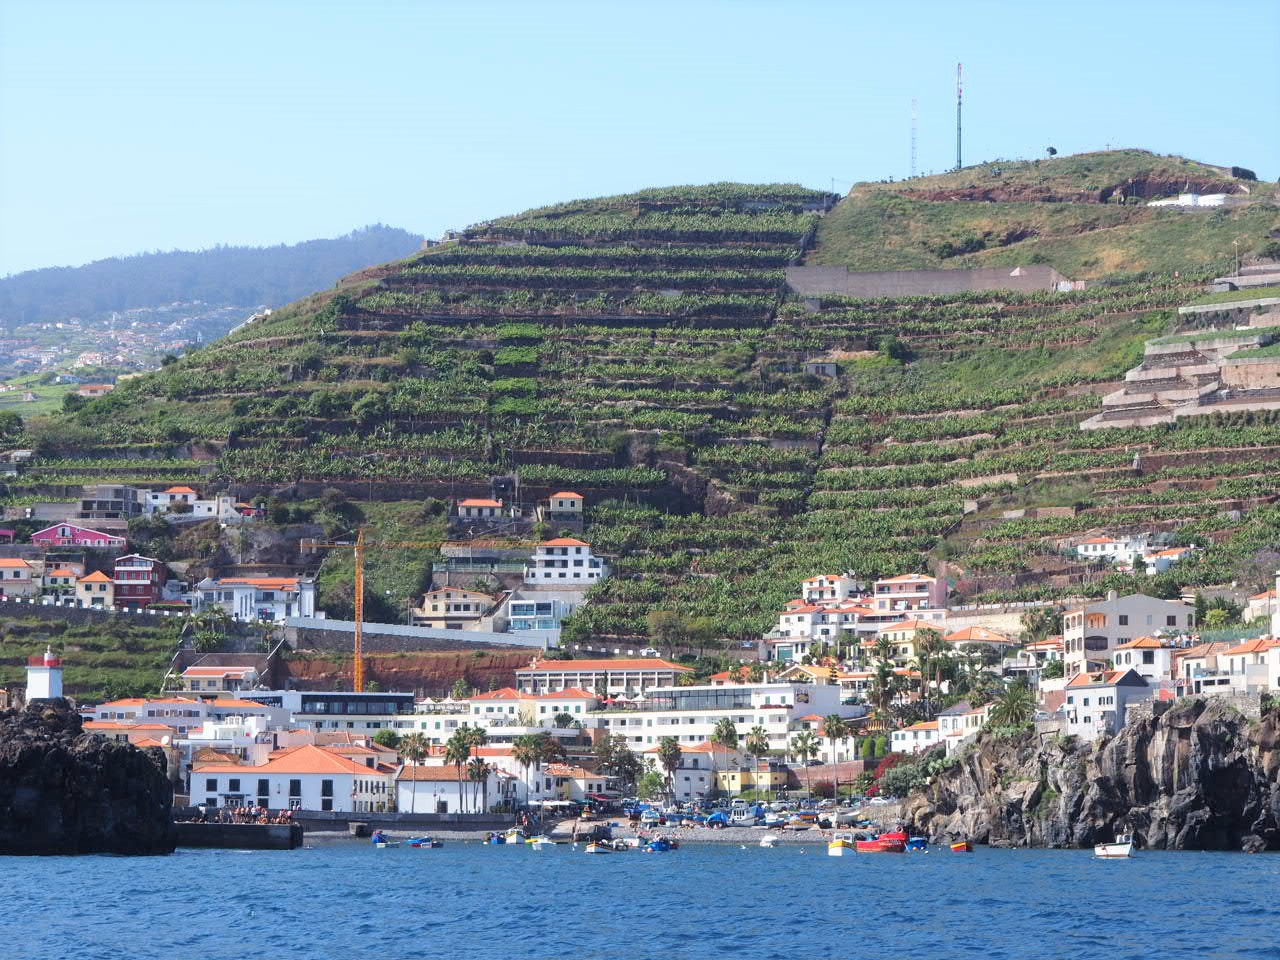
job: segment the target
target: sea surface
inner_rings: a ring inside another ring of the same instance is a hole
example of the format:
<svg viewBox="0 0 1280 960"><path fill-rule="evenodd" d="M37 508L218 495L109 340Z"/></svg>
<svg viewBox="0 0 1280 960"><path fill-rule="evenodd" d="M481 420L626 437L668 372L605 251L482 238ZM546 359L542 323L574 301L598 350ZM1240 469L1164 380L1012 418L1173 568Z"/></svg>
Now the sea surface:
<svg viewBox="0 0 1280 960"><path fill-rule="evenodd" d="M674 853L591 856L565 846L550 851L449 841L443 849L375 849L363 843L331 842L289 852L181 851L170 857L0 858L0 956L6 960L127 959L228 960L303 958L358 960L509 958L516 960L704 960L844 960L848 958L1021 958L1091 960L1170 958L1280 958L1280 855L1140 852L1129 861L1096 861L1088 851L978 850L972 854L826 856L822 846L788 846L770 850L717 844L687 845Z"/></svg>

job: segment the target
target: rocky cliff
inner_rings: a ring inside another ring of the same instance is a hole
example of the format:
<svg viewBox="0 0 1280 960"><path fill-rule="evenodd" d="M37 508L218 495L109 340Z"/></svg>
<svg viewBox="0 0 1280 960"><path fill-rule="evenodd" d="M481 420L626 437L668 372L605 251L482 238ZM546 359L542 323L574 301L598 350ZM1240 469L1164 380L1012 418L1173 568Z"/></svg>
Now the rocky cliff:
<svg viewBox="0 0 1280 960"><path fill-rule="evenodd" d="M103 740L83 731L80 719L65 700L34 701L25 708L0 712L0 854L157 854L173 852L171 816L172 791L165 772L165 758L159 749L144 751L124 743Z"/></svg>
<svg viewBox="0 0 1280 960"><path fill-rule="evenodd" d="M902 817L917 831L938 839L966 838L995 845L1080 847L1111 840L1117 833L1132 832L1137 846L1163 849L1280 850L1280 711L1272 709L1253 722L1222 700L1193 700L1179 703L1160 716L1137 719L1112 738L1093 744L1027 733L1004 739L985 733L952 766L906 800Z"/></svg>

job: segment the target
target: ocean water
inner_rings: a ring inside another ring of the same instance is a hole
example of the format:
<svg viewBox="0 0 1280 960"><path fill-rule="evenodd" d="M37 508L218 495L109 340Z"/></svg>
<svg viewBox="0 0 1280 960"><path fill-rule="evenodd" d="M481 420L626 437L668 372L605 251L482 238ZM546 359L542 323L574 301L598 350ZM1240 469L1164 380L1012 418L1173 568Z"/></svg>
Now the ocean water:
<svg viewBox="0 0 1280 960"><path fill-rule="evenodd" d="M674 853L589 856L565 846L546 851L458 842L433 851L334 842L290 852L182 851L168 858L0 858L0 956L10 960L142 960L245 960L249 958L445 958L685 960L844 960L848 958L1015 958L1105 960L1168 958L1280 958L1280 855L1141 852L1130 861L1096 861L1088 851L978 850L972 854L826 856L821 846L740 849L737 845L687 845Z"/></svg>

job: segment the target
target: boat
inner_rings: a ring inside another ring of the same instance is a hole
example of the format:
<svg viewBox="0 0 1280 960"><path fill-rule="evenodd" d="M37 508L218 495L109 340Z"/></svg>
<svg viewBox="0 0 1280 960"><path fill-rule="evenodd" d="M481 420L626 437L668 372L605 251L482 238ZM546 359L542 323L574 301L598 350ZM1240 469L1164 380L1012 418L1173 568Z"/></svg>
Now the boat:
<svg viewBox="0 0 1280 960"><path fill-rule="evenodd" d="M486 844L493 845L503 845L507 842L506 837L502 834L494 832L491 832L485 841Z"/></svg>
<svg viewBox="0 0 1280 960"><path fill-rule="evenodd" d="M905 848L907 852L928 852L929 844L927 838L918 836L912 836L907 839Z"/></svg>
<svg viewBox="0 0 1280 960"><path fill-rule="evenodd" d="M399 846L399 841L392 841L382 830L376 830L371 836L371 842L374 847L378 849L382 849Z"/></svg>
<svg viewBox="0 0 1280 960"><path fill-rule="evenodd" d="M518 828L511 828L504 835L505 841L508 843L519 843L525 840L525 834Z"/></svg>
<svg viewBox="0 0 1280 960"><path fill-rule="evenodd" d="M971 842L967 840L963 840L953 842L949 845L952 852L963 853L969 853L973 852L973 847Z"/></svg>
<svg viewBox="0 0 1280 960"><path fill-rule="evenodd" d="M584 852L588 854L607 854L613 852L612 848L608 845L602 842L592 842L587 845Z"/></svg>
<svg viewBox="0 0 1280 960"><path fill-rule="evenodd" d="M1128 834L1116 835L1114 842L1096 844L1094 848L1094 854L1096 858L1115 859L1128 858L1132 856L1132 836Z"/></svg>
<svg viewBox="0 0 1280 960"><path fill-rule="evenodd" d="M650 853L670 852L678 849L678 842L664 837L660 837L646 843L642 848L643 852Z"/></svg>
<svg viewBox="0 0 1280 960"><path fill-rule="evenodd" d="M852 835L847 833L838 833L828 842L827 849L828 856L842 856L855 853L856 849L855 842Z"/></svg>
<svg viewBox="0 0 1280 960"><path fill-rule="evenodd" d="M405 841L406 845L412 848L426 848L430 849L441 848L443 845L443 841L430 837L420 837L418 838L412 838Z"/></svg>
<svg viewBox="0 0 1280 960"><path fill-rule="evenodd" d="M872 837L855 841L856 853L903 853L905 849L905 840L889 835L883 835L878 837Z"/></svg>
<svg viewBox="0 0 1280 960"><path fill-rule="evenodd" d="M543 836L526 839L525 843L531 847L531 849L538 850L546 848L553 848L556 844L551 838Z"/></svg>
<svg viewBox="0 0 1280 960"><path fill-rule="evenodd" d="M763 848L771 849L777 847L779 844L779 838L775 835L769 834L771 835L766 835L761 838L758 845Z"/></svg>

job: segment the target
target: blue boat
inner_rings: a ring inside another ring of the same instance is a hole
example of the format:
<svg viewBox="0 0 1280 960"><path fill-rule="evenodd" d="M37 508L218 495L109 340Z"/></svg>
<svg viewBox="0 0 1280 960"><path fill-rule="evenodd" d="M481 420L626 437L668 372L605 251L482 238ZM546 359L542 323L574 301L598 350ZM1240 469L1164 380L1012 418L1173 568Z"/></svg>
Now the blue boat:
<svg viewBox="0 0 1280 960"><path fill-rule="evenodd" d="M420 837L418 838L412 838L405 841L406 845L413 848L440 848L444 845L442 841L431 837Z"/></svg>
<svg viewBox="0 0 1280 960"><path fill-rule="evenodd" d="M496 832L491 832L484 843L494 845L503 845L506 843L506 839L504 835Z"/></svg>
<svg viewBox="0 0 1280 960"><path fill-rule="evenodd" d="M927 838L918 836L912 836L907 839L905 848L907 852L927 852L929 844Z"/></svg>
<svg viewBox="0 0 1280 960"><path fill-rule="evenodd" d="M644 845L643 852L653 853L654 852L670 852L678 848L678 842L665 838L657 838Z"/></svg>

